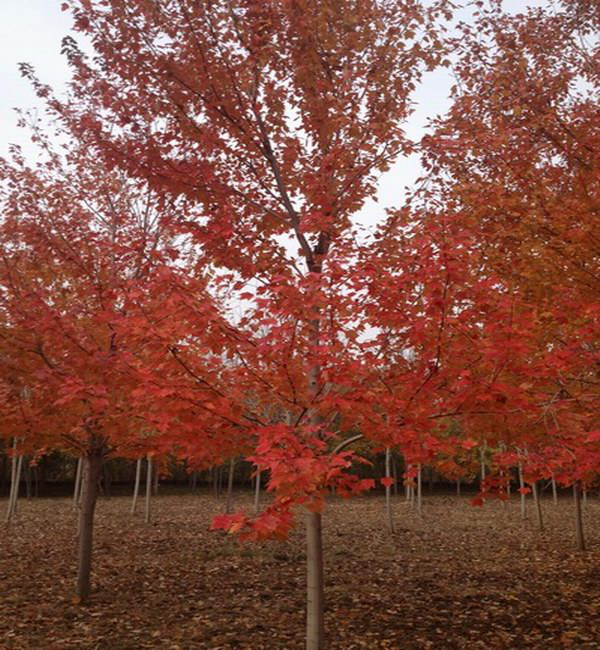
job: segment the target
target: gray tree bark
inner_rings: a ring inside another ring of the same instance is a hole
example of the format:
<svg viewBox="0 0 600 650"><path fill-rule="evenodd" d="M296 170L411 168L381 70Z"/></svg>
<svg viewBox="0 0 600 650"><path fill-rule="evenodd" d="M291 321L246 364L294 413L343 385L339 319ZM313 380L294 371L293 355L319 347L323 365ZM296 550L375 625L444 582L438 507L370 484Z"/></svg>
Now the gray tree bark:
<svg viewBox="0 0 600 650"><path fill-rule="evenodd" d="M78 568L76 592L80 604L85 604L89 601L91 590L91 575L93 540L93 528L95 508L98 494L98 481L100 474L102 462L102 454L98 451L91 451L85 457L83 475L84 476L82 501L80 510L79 531Z"/></svg>
<svg viewBox="0 0 600 650"><path fill-rule="evenodd" d="M151 495L152 493L152 459L149 454L147 457L146 490L145 501L145 522L149 524L150 518Z"/></svg>
<svg viewBox="0 0 600 650"><path fill-rule="evenodd" d="M136 460L136 468L134 484L134 488L132 504L131 509L131 515L135 514L137 507L137 503L139 494L139 490L141 479L142 461L141 457Z"/></svg>
<svg viewBox="0 0 600 650"><path fill-rule="evenodd" d="M581 501L581 494L579 485L576 480L573 484L573 489L575 509L575 518L576 540L576 546L577 550L582 551L586 550L583 528L583 523Z"/></svg>

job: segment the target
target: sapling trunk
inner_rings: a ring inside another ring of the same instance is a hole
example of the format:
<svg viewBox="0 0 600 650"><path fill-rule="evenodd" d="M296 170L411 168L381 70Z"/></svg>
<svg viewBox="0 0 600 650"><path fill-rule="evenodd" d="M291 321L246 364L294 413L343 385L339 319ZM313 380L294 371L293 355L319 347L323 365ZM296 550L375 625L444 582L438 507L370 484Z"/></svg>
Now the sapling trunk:
<svg viewBox="0 0 600 650"><path fill-rule="evenodd" d="M72 507L75 511L79 505L81 485L82 472L83 464L83 457L79 456L77 460L75 475Z"/></svg>
<svg viewBox="0 0 600 650"><path fill-rule="evenodd" d="M480 452L481 474L481 484L483 485L484 482L486 477L486 462L485 464L486 459L485 457L486 451L486 446L485 444L481 447Z"/></svg>
<svg viewBox="0 0 600 650"><path fill-rule="evenodd" d="M390 485L388 480L385 486L386 505L387 525L389 533L394 533L394 526L391 499L392 486ZM388 446L385 451L385 475L387 479L391 479L391 451Z"/></svg>
<svg viewBox="0 0 600 650"><path fill-rule="evenodd" d="M217 491L217 495L219 498L222 496L223 490L223 484L224 466L220 466L218 470L218 480Z"/></svg>
<svg viewBox="0 0 600 650"><path fill-rule="evenodd" d="M227 494L225 512L230 513L232 509L233 491L233 485L235 462L235 458L230 459L228 475Z"/></svg>
<svg viewBox="0 0 600 650"><path fill-rule="evenodd" d="M152 495L154 496L158 496L159 480L159 474L158 467L153 467Z"/></svg>
<svg viewBox="0 0 600 650"><path fill-rule="evenodd" d="M582 551L586 550L583 528L582 510L581 503L581 495L578 482L576 480L573 484L573 489L575 509L576 546L577 550Z"/></svg>
<svg viewBox="0 0 600 650"><path fill-rule="evenodd" d="M17 487L15 483L17 471L18 458L16 453L17 445L17 439L16 436L13 440L13 449L12 447L13 454L11 460L11 472L9 496L6 515L5 518L6 523L10 523L13 515L13 502L15 494L15 491Z"/></svg>
<svg viewBox="0 0 600 650"><path fill-rule="evenodd" d="M258 514L260 506L260 498L261 476L261 471L260 466L258 466L255 477L255 484L254 507L254 514Z"/></svg>
<svg viewBox="0 0 600 650"><path fill-rule="evenodd" d="M542 531L544 530L540 496L539 489L537 481L533 481L531 485L532 485L532 491L536 513L537 522L539 530Z"/></svg>
<svg viewBox="0 0 600 650"><path fill-rule="evenodd" d="M93 525L95 508L98 494L98 481L100 474L102 462L102 455L96 451L86 454L84 461L83 482L83 491L79 522L78 572L77 577L76 592L79 604L86 604L89 600L91 589L91 574L93 539Z"/></svg>
<svg viewBox="0 0 600 650"><path fill-rule="evenodd" d="M31 460L28 456L25 468L26 497L29 501L32 496L32 475Z"/></svg>
<svg viewBox="0 0 600 650"><path fill-rule="evenodd" d="M150 520L150 507L151 503L152 481L152 459L150 455L148 455L147 458L146 486L145 505L145 521L147 524Z"/></svg>
<svg viewBox="0 0 600 650"><path fill-rule="evenodd" d="M520 498L521 508L521 515L524 520L527 516L526 509L526 495L523 490L525 489L521 462L518 466L519 480L520 492L521 500Z"/></svg>
<svg viewBox="0 0 600 650"><path fill-rule="evenodd" d="M324 650L324 585L323 554L321 524L321 513L307 512L306 519L307 578L307 617L306 640L306 650Z"/></svg>
<svg viewBox="0 0 600 650"><path fill-rule="evenodd" d="M551 481L553 500L554 504L558 504L557 489L557 485L554 476L551 477Z"/></svg>
<svg viewBox="0 0 600 650"><path fill-rule="evenodd" d="M218 486L219 485L218 478L218 469L219 468L215 467L212 470L212 479L213 495L215 499L218 499L219 495Z"/></svg>
<svg viewBox="0 0 600 650"><path fill-rule="evenodd" d="M23 461L24 456L22 454L18 456L16 470L15 481L15 485L12 498L12 502L10 505L12 512L12 516L16 515L18 506L18 500L20 489L21 477Z"/></svg>
<svg viewBox="0 0 600 650"><path fill-rule="evenodd" d="M398 474L397 463L395 458L392 454L392 465L393 485L394 497L398 497Z"/></svg>
<svg viewBox="0 0 600 650"><path fill-rule="evenodd" d="M456 492L457 496L460 496L461 494L461 480L459 477L456 482Z"/></svg>
<svg viewBox="0 0 600 650"><path fill-rule="evenodd" d="M137 504L139 493L140 482L141 478L142 463L142 459L141 457L136 460L136 467L134 484L134 488L132 504L131 509L131 515L135 514L137 508Z"/></svg>
<svg viewBox="0 0 600 650"><path fill-rule="evenodd" d="M417 505L418 513L421 517L423 515L422 504L422 469L420 464L418 465L417 484Z"/></svg>
<svg viewBox="0 0 600 650"><path fill-rule="evenodd" d="M107 498L111 498L111 477L109 469L107 460L104 460L101 472L105 495Z"/></svg>

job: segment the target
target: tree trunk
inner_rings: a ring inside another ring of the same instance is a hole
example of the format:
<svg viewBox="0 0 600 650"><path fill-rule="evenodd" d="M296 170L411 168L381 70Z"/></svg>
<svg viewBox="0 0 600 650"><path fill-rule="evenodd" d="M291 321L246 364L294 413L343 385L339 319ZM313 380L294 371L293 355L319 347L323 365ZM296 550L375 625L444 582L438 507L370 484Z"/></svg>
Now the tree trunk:
<svg viewBox="0 0 600 650"><path fill-rule="evenodd" d="M219 467L218 472L218 480L217 495L219 498L222 496L223 490L223 483L224 467L223 465Z"/></svg>
<svg viewBox="0 0 600 650"><path fill-rule="evenodd" d="M18 489L15 483L16 479L18 459L16 452L17 446L17 439L16 436L13 440L13 454L11 460L11 469L10 486L8 504L5 519L6 523L10 523L11 520L14 513L13 508L13 502L15 494L15 490Z"/></svg>
<svg viewBox="0 0 600 650"><path fill-rule="evenodd" d="M0 474L0 494L3 494L6 484L6 472L7 458L6 454L4 450L4 443L0 440L0 459L1 463Z"/></svg>
<svg viewBox="0 0 600 650"><path fill-rule="evenodd" d="M254 507L254 515L258 514L260 506L260 498L261 476L261 471L260 466L258 466L255 477L255 484Z"/></svg>
<svg viewBox="0 0 600 650"><path fill-rule="evenodd" d="M536 509L536 516L539 530L542 531L544 530L540 495L537 481L535 481L531 484L532 486L532 491L534 502Z"/></svg>
<svg viewBox="0 0 600 650"><path fill-rule="evenodd" d="M15 482L15 487L13 495L12 508L13 515L16 515L18 506L18 499L20 491L20 487L22 471L23 459L24 457L22 453L18 457L16 473Z"/></svg>
<svg viewBox="0 0 600 650"><path fill-rule="evenodd" d="M103 480L105 496L109 499L111 496L111 474L108 465L108 460L104 460L102 467L102 480Z"/></svg>
<svg viewBox="0 0 600 650"><path fill-rule="evenodd" d="M13 454L11 461L11 473L10 480L9 495L5 520L6 523L10 523L13 514L12 509L12 505L15 487L15 482L17 462L17 457Z"/></svg>
<svg viewBox="0 0 600 650"><path fill-rule="evenodd" d="M394 497L398 497L398 471L396 459L392 454L392 475L394 480L393 485Z"/></svg>
<svg viewBox="0 0 600 650"><path fill-rule="evenodd" d="M25 476L26 492L26 496L27 500L30 500L32 496L32 476L31 457L28 457L25 468Z"/></svg>
<svg viewBox="0 0 600 650"><path fill-rule="evenodd" d="M522 491L525 487L523 478L522 465L520 462L518 466L520 492L521 500L520 498L521 508L521 516L523 519L527 519L526 506L526 494Z"/></svg>
<svg viewBox="0 0 600 650"><path fill-rule="evenodd" d="M576 538L576 546L577 550L582 551L586 550L583 528L581 501L581 496L578 483L576 480L573 484L573 488L575 507L575 516Z"/></svg>
<svg viewBox="0 0 600 650"><path fill-rule="evenodd" d="M79 456L77 460L74 483L73 500L72 506L73 510L77 509L79 505L80 497L81 483L83 463L83 457Z"/></svg>
<svg viewBox="0 0 600 650"><path fill-rule="evenodd" d="M461 480L459 477L456 482L456 492L457 496L460 496L461 494Z"/></svg>
<svg viewBox="0 0 600 650"><path fill-rule="evenodd" d="M150 518L150 506L152 486L152 459L149 454L147 457L146 490L145 501L145 522L149 524Z"/></svg>
<svg viewBox="0 0 600 650"><path fill-rule="evenodd" d="M86 455L84 461L84 476L82 500L80 513L79 526L78 572L77 579L76 592L79 604L86 604L89 600L91 589L91 574L94 513L98 494L98 481L100 474L102 462L102 454L98 452L91 452Z"/></svg>
<svg viewBox="0 0 600 650"><path fill-rule="evenodd" d="M417 482L417 505L418 513L421 517L423 515L422 504L422 468L420 463L418 467Z"/></svg>
<svg viewBox="0 0 600 650"><path fill-rule="evenodd" d="M307 617L306 640L306 650L324 650L324 577L321 517L320 513L307 512L306 519L307 574Z"/></svg>
<svg viewBox="0 0 600 650"><path fill-rule="evenodd" d="M159 475L158 466L157 466L153 468L152 494L152 496L158 496L159 480Z"/></svg>
<svg viewBox="0 0 600 650"><path fill-rule="evenodd" d="M486 477L486 467L485 460L486 445L484 444L485 445L481 447L480 453L481 473L481 484L483 485L484 482Z"/></svg>
<svg viewBox="0 0 600 650"><path fill-rule="evenodd" d="M234 473L235 463L235 458L231 458L229 465L228 478L227 491L227 495L225 511L228 515L232 510L233 486Z"/></svg>
<svg viewBox="0 0 600 650"><path fill-rule="evenodd" d="M392 492L392 487L390 484L386 484L385 488L386 508L387 525L389 533L394 533L394 524L391 500ZM391 479L391 451L388 446L385 451L385 475L387 479Z"/></svg>
<svg viewBox="0 0 600 650"><path fill-rule="evenodd" d="M139 493L140 482L141 478L142 463L142 459L141 457L136 460L136 467L134 484L134 488L132 504L131 509L131 515L135 514L137 508L137 504Z"/></svg>
<svg viewBox="0 0 600 650"><path fill-rule="evenodd" d="M552 476L551 481L553 500L554 504L558 504L557 487L556 481L554 477L554 476Z"/></svg>
<svg viewBox="0 0 600 650"><path fill-rule="evenodd" d="M212 475L212 483L213 495L216 500L219 496L218 491L218 469L219 468L215 467L211 469Z"/></svg>

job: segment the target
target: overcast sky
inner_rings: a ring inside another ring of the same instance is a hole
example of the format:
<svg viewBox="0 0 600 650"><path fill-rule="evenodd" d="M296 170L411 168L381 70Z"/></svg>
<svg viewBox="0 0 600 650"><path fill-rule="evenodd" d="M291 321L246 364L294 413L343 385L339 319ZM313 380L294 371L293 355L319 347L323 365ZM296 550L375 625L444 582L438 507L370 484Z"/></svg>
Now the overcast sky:
<svg viewBox="0 0 600 650"><path fill-rule="evenodd" d="M40 103L31 90L28 82L19 75L17 64L21 62L31 63L42 81L60 90L70 77L64 58L60 54L60 44L63 37L69 33L71 22L70 15L60 11L61 0L0 0L0 156L6 156L9 143L21 144L27 153L33 151L29 145L27 133L16 128L17 117L12 108L16 107L28 109L40 107ZM417 110L407 126L408 135L419 140L427 119L445 110L451 81L447 71L438 71L427 76L424 84L420 86L414 98L417 104ZM369 204L363 212L370 222L375 212L381 214L381 208L400 205L403 187L410 184L419 174L420 169L418 159L400 160L380 182L379 205ZM514 12L529 6L545 5L549 0L505 0L506 8Z"/></svg>

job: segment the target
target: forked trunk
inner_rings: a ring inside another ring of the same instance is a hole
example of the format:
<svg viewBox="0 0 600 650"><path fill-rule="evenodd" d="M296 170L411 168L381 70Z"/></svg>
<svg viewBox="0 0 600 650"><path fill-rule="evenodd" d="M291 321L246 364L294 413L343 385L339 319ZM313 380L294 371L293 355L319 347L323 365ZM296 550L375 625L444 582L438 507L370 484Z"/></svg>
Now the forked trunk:
<svg viewBox="0 0 600 650"><path fill-rule="evenodd" d="M84 478L82 499L80 513L79 528L78 572L77 579L76 592L79 604L86 604L89 600L91 589L91 574L93 539L93 529L94 515L98 492L98 483L102 462L102 455L98 452L92 452L85 456L83 474Z"/></svg>
<svg viewBox="0 0 600 650"><path fill-rule="evenodd" d="M323 650L325 646L324 639L324 578L321 521L321 513L307 512L306 519L307 580L307 617L306 640L306 650Z"/></svg>
<svg viewBox="0 0 600 650"><path fill-rule="evenodd" d="M131 509L131 515L135 514L137 506L138 497L141 478L142 462L142 458L138 458L136 462L136 469L135 476L133 497Z"/></svg>
<svg viewBox="0 0 600 650"><path fill-rule="evenodd" d="M581 495L578 482L576 480L573 484L573 489L575 508L576 545L577 550L582 551L586 550L583 528L581 500Z"/></svg>

